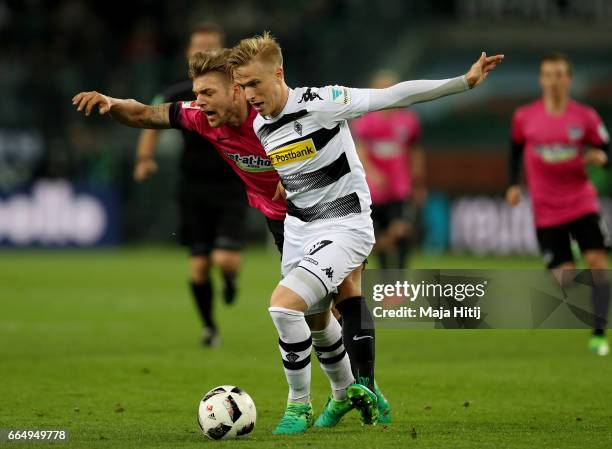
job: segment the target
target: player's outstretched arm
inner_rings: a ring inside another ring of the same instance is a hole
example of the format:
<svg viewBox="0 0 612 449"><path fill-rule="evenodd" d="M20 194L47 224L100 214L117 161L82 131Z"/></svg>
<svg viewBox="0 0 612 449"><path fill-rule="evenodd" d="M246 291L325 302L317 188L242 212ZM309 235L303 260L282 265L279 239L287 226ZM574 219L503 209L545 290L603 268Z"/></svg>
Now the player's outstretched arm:
<svg viewBox="0 0 612 449"><path fill-rule="evenodd" d="M504 55L487 56L484 52L465 75L454 78L439 80L419 80L402 82L385 89L369 89L370 99L368 111L372 111L403 107L407 107L413 104L433 100L445 96L461 92L475 87L483 82L491 71L503 60Z"/></svg>
<svg viewBox="0 0 612 449"><path fill-rule="evenodd" d="M119 99L107 96L97 92L94 91L90 92L82 92L74 96L71 102L77 107L77 111L84 111L87 117L97 107L100 115L109 114L116 120L128 126L139 128L150 128L155 129L170 128L169 114L170 104L168 103L152 106L148 106L131 99Z"/></svg>

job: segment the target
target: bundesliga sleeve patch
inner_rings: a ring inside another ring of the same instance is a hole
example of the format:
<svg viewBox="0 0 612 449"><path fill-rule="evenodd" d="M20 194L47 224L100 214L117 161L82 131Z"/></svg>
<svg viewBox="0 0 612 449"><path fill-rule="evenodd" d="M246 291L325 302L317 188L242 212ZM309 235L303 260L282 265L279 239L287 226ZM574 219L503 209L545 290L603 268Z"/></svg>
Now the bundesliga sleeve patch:
<svg viewBox="0 0 612 449"><path fill-rule="evenodd" d="M606 127L603 123L600 123L598 127L598 133L600 138L604 143L608 143L610 139L609 134Z"/></svg>
<svg viewBox="0 0 612 449"><path fill-rule="evenodd" d="M350 92L348 88L339 86L332 86L330 90L330 100L335 103L342 104L346 105L350 103Z"/></svg>
<svg viewBox="0 0 612 449"><path fill-rule="evenodd" d="M199 108L196 103L196 101L183 101L182 104L182 108L187 109L199 109Z"/></svg>

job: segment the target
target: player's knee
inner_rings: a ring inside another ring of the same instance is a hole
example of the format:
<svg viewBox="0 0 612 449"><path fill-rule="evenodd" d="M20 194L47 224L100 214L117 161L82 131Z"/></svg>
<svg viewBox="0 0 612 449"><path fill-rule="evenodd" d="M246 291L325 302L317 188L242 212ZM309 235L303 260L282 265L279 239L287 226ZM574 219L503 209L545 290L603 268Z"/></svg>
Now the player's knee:
<svg viewBox="0 0 612 449"><path fill-rule="evenodd" d="M219 267L223 272L236 272L239 270L241 262L241 255L239 251L235 250L217 250L213 252L212 257L215 265Z"/></svg>
<svg viewBox="0 0 612 449"><path fill-rule="evenodd" d="M299 267L296 267L287 274L281 281L275 292L284 297L292 296L285 291L288 290L301 300L306 307L314 305L327 296L328 292L328 287L324 285L322 280L309 271ZM271 301L276 299L274 292Z"/></svg>
<svg viewBox="0 0 612 449"><path fill-rule="evenodd" d="M209 280L210 264L210 258L207 256L195 256L191 258L190 265L190 277L192 282L197 283L205 283Z"/></svg>
<svg viewBox="0 0 612 449"><path fill-rule="evenodd" d="M338 294L336 297L335 302L338 303L347 298L353 297L361 295L361 272L362 268L359 267L348 275L343 281L338 288Z"/></svg>
<svg viewBox="0 0 612 449"><path fill-rule="evenodd" d="M278 307L298 311L305 312L308 308L303 298L294 291L282 285L278 285L273 292L270 301L270 307Z"/></svg>

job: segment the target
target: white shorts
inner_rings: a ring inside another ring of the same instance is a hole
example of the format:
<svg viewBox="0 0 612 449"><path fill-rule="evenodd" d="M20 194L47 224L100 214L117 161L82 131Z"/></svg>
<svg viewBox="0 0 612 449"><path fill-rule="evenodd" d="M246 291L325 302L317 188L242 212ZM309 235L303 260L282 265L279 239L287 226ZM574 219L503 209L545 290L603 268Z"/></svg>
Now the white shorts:
<svg viewBox="0 0 612 449"><path fill-rule="evenodd" d="M356 216L351 220L320 220L315 227L288 216L285 221L283 254L281 266L283 280L279 283L300 295L307 305L306 315L323 312L329 309L331 304L330 294L337 292L337 288L351 272L364 263L371 251L375 242L372 222L368 213ZM293 275L287 276L298 267Z"/></svg>

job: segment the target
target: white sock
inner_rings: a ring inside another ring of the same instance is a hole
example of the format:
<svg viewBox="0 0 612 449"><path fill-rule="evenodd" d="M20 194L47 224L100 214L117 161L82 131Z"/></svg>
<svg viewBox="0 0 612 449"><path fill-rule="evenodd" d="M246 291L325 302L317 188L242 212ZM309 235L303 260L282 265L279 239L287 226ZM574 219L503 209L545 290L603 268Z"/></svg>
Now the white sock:
<svg viewBox="0 0 612 449"><path fill-rule="evenodd" d="M310 403L311 370L310 357L312 342L309 328L302 312L292 310L280 307L270 307L269 312L279 334L279 347L289 388L288 401L293 402Z"/></svg>
<svg viewBox="0 0 612 449"><path fill-rule="evenodd" d="M332 316L326 329L319 331L312 331L312 339L314 348L321 367L330 381L333 398L337 400L342 400L346 398L346 388L355 381L351 369L349 357L346 353L342 338L342 328L338 321Z"/></svg>

